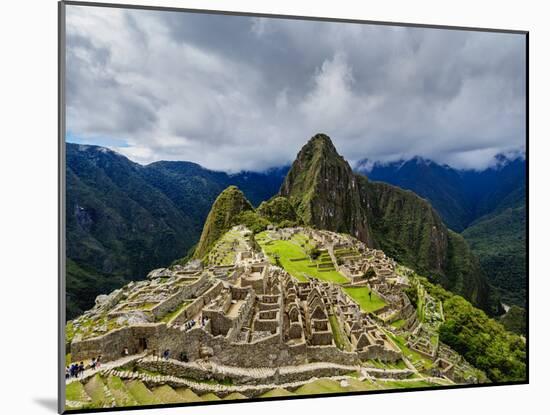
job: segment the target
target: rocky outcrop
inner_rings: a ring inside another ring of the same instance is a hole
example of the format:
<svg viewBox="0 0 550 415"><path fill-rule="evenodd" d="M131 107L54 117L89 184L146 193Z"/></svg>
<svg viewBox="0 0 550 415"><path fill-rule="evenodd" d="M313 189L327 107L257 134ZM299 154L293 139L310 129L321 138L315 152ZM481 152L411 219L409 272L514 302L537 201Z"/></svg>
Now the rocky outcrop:
<svg viewBox="0 0 550 415"><path fill-rule="evenodd" d="M280 189L280 195L288 198L298 213L306 224L320 228L338 232L347 232L370 245L374 243L364 204L361 199L356 176L345 159L338 154L329 137L323 134L317 134L302 148L293 164Z"/></svg>

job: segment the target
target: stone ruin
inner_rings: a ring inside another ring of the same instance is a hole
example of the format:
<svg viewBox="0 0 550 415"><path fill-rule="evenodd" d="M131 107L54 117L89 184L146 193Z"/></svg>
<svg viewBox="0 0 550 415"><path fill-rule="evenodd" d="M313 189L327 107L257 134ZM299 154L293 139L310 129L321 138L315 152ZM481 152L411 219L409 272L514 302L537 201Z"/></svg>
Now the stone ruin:
<svg viewBox="0 0 550 415"><path fill-rule="evenodd" d="M150 271L145 281L131 283L107 296L98 297L95 307L73 322L75 335L69 349L75 362L102 355L103 361L118 360L124 353L160 356L167 351L172 358L193 361L207 360L216 364L247 368L262 367L273 368L319 362L352 365L374 360L391 363L403 360L402 351L386 333L400 331L390 326L393 321L404 320L402 329L413 333L408 339L408 347L434 361L434 373L451 376L460 362L451 362L455 355L450 351L444 356L438 356L439 345L429 341L431 334L423 332L416 311L403 291L408 277L396 274L396 264L381 251L367 248L364 244L349 236L306 228L287 228L270 230L270 237L286 241L301 232L326 250L337 270L350 281L343 286L310 278L305 282L298 281L283 269L270 263L267 257L250 243L250 232L241 226L231 229L232 236L237 242L219 243L209 255L210 260L205 268L195 261L186 265ZM364 312L342 288L367 286L386 302L386 306L372 313ZM226 263L229 256L231 264Z"/></svg>

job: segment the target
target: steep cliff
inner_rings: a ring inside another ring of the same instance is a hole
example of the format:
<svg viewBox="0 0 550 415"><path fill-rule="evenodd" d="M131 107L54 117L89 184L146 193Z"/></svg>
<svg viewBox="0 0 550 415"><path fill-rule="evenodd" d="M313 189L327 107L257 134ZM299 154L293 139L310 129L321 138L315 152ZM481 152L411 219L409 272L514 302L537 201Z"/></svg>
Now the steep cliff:
<svg viewBox="0 0 550 415"><path fill-rule="evenodd" d="M361 199L356 176L347 162L337 152L329 137L323 134L317 134L302 148L287 175L281 187L279 194L288 198L298 214L306 224L333 231L350 233L359 239L373 245L372 233L367 218L367 213Z"/></svg>

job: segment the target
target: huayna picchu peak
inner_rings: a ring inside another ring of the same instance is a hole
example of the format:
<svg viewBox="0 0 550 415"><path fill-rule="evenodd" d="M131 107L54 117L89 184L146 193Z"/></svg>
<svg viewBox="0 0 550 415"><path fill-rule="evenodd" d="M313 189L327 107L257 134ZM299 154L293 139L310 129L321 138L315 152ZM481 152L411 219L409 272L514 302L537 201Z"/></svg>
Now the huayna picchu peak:
<svg viewBox="0 0 550 415"><path fill-rule="evenodd" d="M369 181L367 177L353 172L349 164L337 151L330 138L324 134L315 134L299 152L281 187L279 194L288 198L305 224L321 229L349 233L371 247L379 247L392 254L395 258L420 272L428 273L445 287L464 296L477 305L490 312L496 311L496 307L492 302L489 285L475 258L463 238L447 229L438 214L426 200L411 192L386 184Z"/></svg>

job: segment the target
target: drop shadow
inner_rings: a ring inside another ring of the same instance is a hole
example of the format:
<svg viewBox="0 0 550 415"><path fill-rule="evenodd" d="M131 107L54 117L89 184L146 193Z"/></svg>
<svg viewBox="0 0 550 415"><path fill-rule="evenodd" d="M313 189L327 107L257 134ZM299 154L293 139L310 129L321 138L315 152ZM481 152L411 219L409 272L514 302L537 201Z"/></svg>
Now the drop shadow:
<svg viewBox="0 0 550 415"><path fill-rule="evenodd" d="M52 412L57 413L57 399L53 398L34 398L34 402L41 406L42 407L47 409L51 411Z"/></svg>

